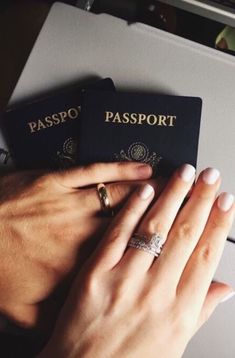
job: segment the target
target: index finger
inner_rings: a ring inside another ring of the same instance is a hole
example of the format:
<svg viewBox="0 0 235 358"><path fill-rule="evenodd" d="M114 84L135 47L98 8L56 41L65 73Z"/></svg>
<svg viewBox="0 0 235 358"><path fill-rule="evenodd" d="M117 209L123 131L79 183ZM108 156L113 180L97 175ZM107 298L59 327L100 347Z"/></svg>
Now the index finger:
<svg viewBox="0 0 235 358"><path fill-rule="evenodd" d="M99 183L106 183L116 181L121 181L138 180L147 179L151 177L152 173L152 169L149 165L137 162L119 162L115 163L98 163L80 167L74 168L68 170L53 174L54 178L61 185L67 188L77 188L91 185Z"/></svg>

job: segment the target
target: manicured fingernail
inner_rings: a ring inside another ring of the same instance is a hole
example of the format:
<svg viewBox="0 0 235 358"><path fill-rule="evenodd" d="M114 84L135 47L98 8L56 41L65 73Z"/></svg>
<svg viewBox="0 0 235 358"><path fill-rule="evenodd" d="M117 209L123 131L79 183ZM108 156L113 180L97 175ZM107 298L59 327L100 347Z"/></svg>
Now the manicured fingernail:
<svg viewBox="0 0 235 358"><path fill-rule="evenodd" d="M188 182L192 181L192 180L195 176L195 172L196 172L195 168L191 165L190 164L186 164L184 165L180 168L179 173L180 176L183 181Z"/></svg>
<svg viewBox="0 0 235 358"><path fill-rule="evenodd" d="M231 194L225 193L221 193L218 199L218 205L219 209L225 212L230 210L233 205L234 201L234 196Z"/></svg>
<svg viewBox="0 0 235 358"><path fill-rule="evenodd" d="M136 168L137 172L139 177L142 178L150 177L152 174L152 169L150 165L144 164L138 164Z"/></svg>
<svg viewBox="0 0 235 358"><path fill-rule="evenodd" d="M139 195L142 200L146 200L150 198L153 195L154 191L153 187L151 185L147 184L145 185L144 186L140 188Z"/></svg>
<svg viewBox="0 0 235 358"><path fill-rule="evenodd" d="M233 297L235 296L235 292L233 291L231 292L220 301L220 303L223 303L229 300Z"/></svg>
<svg viewBox="0 0 235 358"><path fill-rule="evenodd" d="M203 171L203 173L202 178L205 184L211 185L215 184L218 179L220 175L220 172L216 169L212 168L208 168Z"/></svg>

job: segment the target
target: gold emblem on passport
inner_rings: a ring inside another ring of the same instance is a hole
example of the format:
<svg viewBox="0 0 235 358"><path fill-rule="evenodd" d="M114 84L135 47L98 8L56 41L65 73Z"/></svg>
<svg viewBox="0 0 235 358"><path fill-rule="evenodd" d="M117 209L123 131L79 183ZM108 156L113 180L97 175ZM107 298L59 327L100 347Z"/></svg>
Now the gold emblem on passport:
<svg viewBox="0 0 235 358"><path fill-rule="evenodd" d="M61 168L66 168L74 165L75 163L76 165L77 153L77 140L76 140L73 138L68 138L64 143L62 149L62 151L57 151L56 158L57 156L56 160Z"/></svg>
<svg viewBox="0 0 235 358"><path fill-rule="evenodd" d="M144 143L140 142L135 142L130 145L126 153L124 149L121 150L119 154L115 154L115 159L122 161L136 161L145 163L151 165L151 166L153 170L153 174L155 174L159 163L162 159L162 157L158 155L158 154L154 152L150 153L149 149Z"/></svg>

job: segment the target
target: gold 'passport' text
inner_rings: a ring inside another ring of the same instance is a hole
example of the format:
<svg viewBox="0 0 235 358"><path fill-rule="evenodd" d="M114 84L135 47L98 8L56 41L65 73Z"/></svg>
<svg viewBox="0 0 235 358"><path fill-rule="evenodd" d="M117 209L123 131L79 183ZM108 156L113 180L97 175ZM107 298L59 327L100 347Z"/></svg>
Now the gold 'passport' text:
<svg viewBox="0 0 235 358"><path fill-rule="evenodd" d="M163 115L136 113L123 113L106 111L105 114L105 122L109 123L113 123L139 125L161 126L174 127L176 123L177 117L178 116L172 115Z"/></svg>
<svg viewBox="0 0 235 358"><path fill-rule="evenodd" d="M31 134L57 125L64 123L69 120L73 120L78 119L79 116L81 111L81 106L76 107L68 109L67 111L64 111L47 116L45 118L36 120L37 121L32 121L27 123Z"/></svg>

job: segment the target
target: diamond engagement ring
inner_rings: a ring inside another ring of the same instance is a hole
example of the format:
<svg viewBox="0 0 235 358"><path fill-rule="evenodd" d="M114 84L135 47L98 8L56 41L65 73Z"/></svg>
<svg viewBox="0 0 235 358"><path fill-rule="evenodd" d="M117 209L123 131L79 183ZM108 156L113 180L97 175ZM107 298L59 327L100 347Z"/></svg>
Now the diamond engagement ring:
<svg viewBox="0 0 235 358"><path fill-rule="evenodd" d="M160 255L164 243L163 239L159 233L155 233L149 236L136 233L131 238L128 244L129 247L136 248L142 250L151 254L157 257Z"/></svg>

